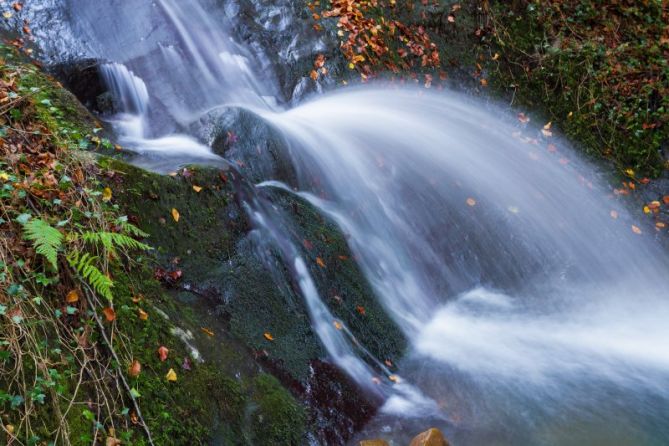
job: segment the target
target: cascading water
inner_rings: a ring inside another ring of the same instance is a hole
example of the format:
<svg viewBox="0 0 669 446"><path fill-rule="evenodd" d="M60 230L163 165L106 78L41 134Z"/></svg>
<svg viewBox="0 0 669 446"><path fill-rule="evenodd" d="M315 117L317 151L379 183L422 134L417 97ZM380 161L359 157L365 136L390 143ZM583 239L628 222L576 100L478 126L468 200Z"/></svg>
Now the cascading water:
<svg viewBox="0 0 669 446"><path fill-rule="evenodd" d="M330 94L286 111L273 110L277 89L271 76L258 81L250 67L253 55L233 42L197 1L160 0L152 6L134 0L105 8L104 25L92 31L84 19L100 6L86 0L71 0L82 18L74 28L89 40L87 53L117 61L102 69L122 112L113 119L130 150L189 161L214 160L209 148L189 136L175 135L215 105L243 104L284 135L298 178L298 191L270 177L256 189L243 185L243 197L252 222L281 256L298 283L319 338L335 362L365 388L375 389L387 400L379 417L370 425L368 434L389 428L399 441L406 418L422 417L407 433L424 428L428 418L449 432L457 444L541 445L612 444L661 445L669 438L669 349L668 257L646 236L631 232L632 217L611 199L597 174L560 140L549 151L535 135L524 136L499 110L457 95L411 90L364 88ZM284 188L305 198L339 225L376 295L411 343L400 369L400 383L374 384L374 374L388 373L383 364L363 352L351 332L334 329L332 315L318 293L296 245L282 226L291 224L260 197L264 188ZM142 29L143 22L156 25L141 36L137 47L122 45L124 29ZM612 206L619 212L617 221L609 217Z"/></svg>

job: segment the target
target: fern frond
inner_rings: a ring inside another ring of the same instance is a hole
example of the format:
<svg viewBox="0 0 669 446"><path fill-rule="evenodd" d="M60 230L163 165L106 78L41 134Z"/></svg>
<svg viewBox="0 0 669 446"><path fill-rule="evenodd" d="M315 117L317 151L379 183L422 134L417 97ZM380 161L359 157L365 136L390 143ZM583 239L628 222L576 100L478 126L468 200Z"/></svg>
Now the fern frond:
<svg viewBox="0 0 669 446"><path fill-rule="evenodd" d="M87 231L82 234L82 238L85 242L96 245L102 245L109 253L115 253L117 247L122 249L135 250L140 250L144 251L152 249L150 246L140 242L124 234L109 232L93 232Z"/></svg>
<svg viewBox="0 0 669 446"><path fill-rule="evenodd" d="M124 220L120 219L118 221L118 225L122 228L124 232L130 235L135 237L148 238L149 234L143 231L136 226Z"/></svg>
<svg viewBox="0 0 669 446"><path fill-rule="evenodd" d="M87 253L81 254L75 251L69 254L67 257L68 262L73 269L75 269L80 276L89 283L96 292L109 300L113 300L113 295L111 289L114 285L112 280L108 277L94 264L98 259L98 258Z"/></svg>
<svg viewBox="0 0 669 446"><path fill-rule="evenodd" d="M31 241L37 253L45 257L48 262L56 269L58 269L57 260L58 251L62 246L64 236L61 232L51 226L43 220L39 219L30 219L24 226L24 238Z"/></svg>

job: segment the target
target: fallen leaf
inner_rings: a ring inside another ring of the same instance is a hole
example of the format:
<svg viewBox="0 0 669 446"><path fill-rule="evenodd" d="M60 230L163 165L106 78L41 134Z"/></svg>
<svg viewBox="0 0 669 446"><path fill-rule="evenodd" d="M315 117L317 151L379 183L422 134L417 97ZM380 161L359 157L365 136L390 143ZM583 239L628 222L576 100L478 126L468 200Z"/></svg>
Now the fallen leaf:
<svg viewBox="0 0 669 446"><path fill-rule="evenodd" d="M78 290L77 289L73 289L67 294L66 298L66 302L69 303L75 303L79 301L80 299L80 295Z"/></svg>
<svg viewBox="0 0 669 446"><path fill-rule="evenodd" d="M201 327L202 332L203 332L209 336L212 337L214 336L214 332L210 329L203 327Z"/></svg>
<svg viewBox="0 0 669 446"><path fill-rule="evenodd" d="M180 215L177 209L173 208L171 212L171 214L175 222L179 222L180 216Z"/></svg>
<svg viewBox="0 0 669 446"><path fill-rule="evenodd" d="M475 206L477 204L476 200L472 198L468 198L466 201L467 205L471 207Z"/></svg>
<svg viewBox="0 0 669 446"><path fill-rule="evenodd" d="M141 365L138 360L133 360L133 361L130 366L129 365L128 372L129 376L134 377L138 377L141 372Z"/></svg>
<svg viewBox="0 0 669 446"><path fill-rule="evenodd" d="M168 382L176 382L177 380L177 375L175 371L174 371L171 367L165 377Z"/></svg>
<svg viewBox="0 0 669 446"><path fill-rule="evenodd" d="M393 367L393 364L391 360L390 359L386 359L384 362L387 367Z"/></svg>
<svg viewBox="0 0 669 446"><path fill-rule="evenodd" d="M140 320L146 321L147 320L149 316L148 313L143 310L144 309L139 308L138 311L138 313Z"/></svg>
<svg viewBox="0 0 669 446"><path fill-rule="evenodd" d="M356 311L361 315L366 315L366 309L362 306L358 305L357 307L356 305Z"/></svg>
<svg viewBox="0 0 669 446"><path fill-rule="evenodd" d="M103 191L102 196L102 200L106 202L108 202L111 200L112 196L112 190L108 187L106 187Z"/></svg>
<svg viewBox="0 0 669 446"><path fill-rule="evenodd" d="M266 332L265 331L264 336L268 341L274 341L274 337L268 332Z"/></svg>
<svg viewBox="0 0 669 446"><path fill-rule="evenodd" d="M195 192L197 193L201 192L203 188L199 186L195 185L192 186L192 187Z"/></svg>
<svg viewBox="0 0 669 446"><path fill-rule="evenodd" d="M343 326L341 322L337 321L334 321L334 325L337 330L342 330Z"/></svg>
<svg viewBox="0 0 669 446"><path fill-rule="evenodd" d="M116 314L114 309L109 307L103 309L103 313L107 321L110 322L114 321L116 318Z"/></svg>
<svg viewBox="0 0 669 446"><path fill-rule="evenodd" d="M611 218L616 219L620 216L619 215L617 211L613 210L610 213Z"/></svg>
<svg viewBox="0 0 669 446"><path fill-rule="evenodd" d="M165 346L160 346L158 349L158 355L161 362L163 362L167 359L169 351Z"/></svg>
<svg viewBox="0 0 669 446"><path fill-rule="evenodd" d="M663 198L663 200L664 204L665 204L669 205L669 195L665 195Z"/></svg>
<svg viewBox="0 0 669 446"><path fill-rule="evenodd" d="M655 226L659 229L664 229L667 225L663 222L656 222Z"/></svg>
<svg viewBox="0 0 669 446"><path fill-rule="evenodd" d="M122 442L118 439L114 437L110 436L106 438L105 446L118 446L122 445Z"/></svg>
<svg viewBox="0 0 669 446"><path fill-rule="evenodd" d="M521 112L517 115L518 120L523 124L526 124L530 122L530 117Z"/></svg>
<svg viewBox="0 0 669 446"><path fill-rule="evenodd" d="M642 234L642 232L640 228L634 225L632 225L632 231L637 234Z"/></svg>
<svg viewBox="0 0 669 446"><path fill-rule="evenodd" d="M324 268L326 267L325 263L321 257L317 257L316 259L316 263L322 268Z"/></svg>
<svg viewBox="0 0 669 446"><path fill-rule="evenodd" d="M643 212L646 214L650 214L651 211L649 207L647 206L643 206Z"/></svg>
<svg viewBox="0 0 669 446"><path fill-rule="evenodd" d="M401 381L397 375L391 375L387 378L393 382L398 383Z"/></svg>

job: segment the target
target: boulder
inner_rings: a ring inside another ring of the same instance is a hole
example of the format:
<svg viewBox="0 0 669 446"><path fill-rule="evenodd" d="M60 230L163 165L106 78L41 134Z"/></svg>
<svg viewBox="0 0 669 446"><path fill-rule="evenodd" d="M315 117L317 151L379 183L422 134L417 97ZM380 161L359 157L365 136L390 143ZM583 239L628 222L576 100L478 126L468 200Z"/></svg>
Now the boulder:
<svg viewBox="0 0 669 446"><path fill-rule="evenodd" d="M410 444L410 446L449 446L448 442L445 438L440 430L435 428L431 428L415 437Z"/></svg>

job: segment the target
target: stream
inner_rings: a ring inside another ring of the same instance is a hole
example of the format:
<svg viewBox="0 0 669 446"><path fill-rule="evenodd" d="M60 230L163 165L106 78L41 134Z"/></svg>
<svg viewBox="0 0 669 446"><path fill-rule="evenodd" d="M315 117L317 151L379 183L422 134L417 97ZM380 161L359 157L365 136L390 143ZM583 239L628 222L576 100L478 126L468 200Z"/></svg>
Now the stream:
<svg viewBox="0 0 669 446"><path fill-rule="evenodd" d="M137 153L136 164L164 173L189 162L238 168L211 150L204 123L231 108L244 109L280 134L295 176L241 180L239 198L265 245L279 253L286 270L298 285L314 330L332 362L364 389L384 401L379 412L355 438L391 437L401 444L429 426L442 428L454 445L663 445L669 443L669 257L652 240L629 229L636 221L624 208L616 207L618 219L611 219L612 202L603 176L558 135L550 141L557 150L548 151L538 129L524 128L504 109L455 92L373 85L309 90L308 70L290 80L284 67L312 57L328 42L300 37L309 34L296 2L188 0L67 0L63 6L49 0L25 5L45 60L102 59L101 73L117 105L117 113L108 119L125 148ZM380 303L410 344L395 372L364 348L364 342L331 314L291 233L292 220L273 205L271 198L276 189L301 197L337 224ZM260 29L253 40L239 34L239 28Z"/></svg>

